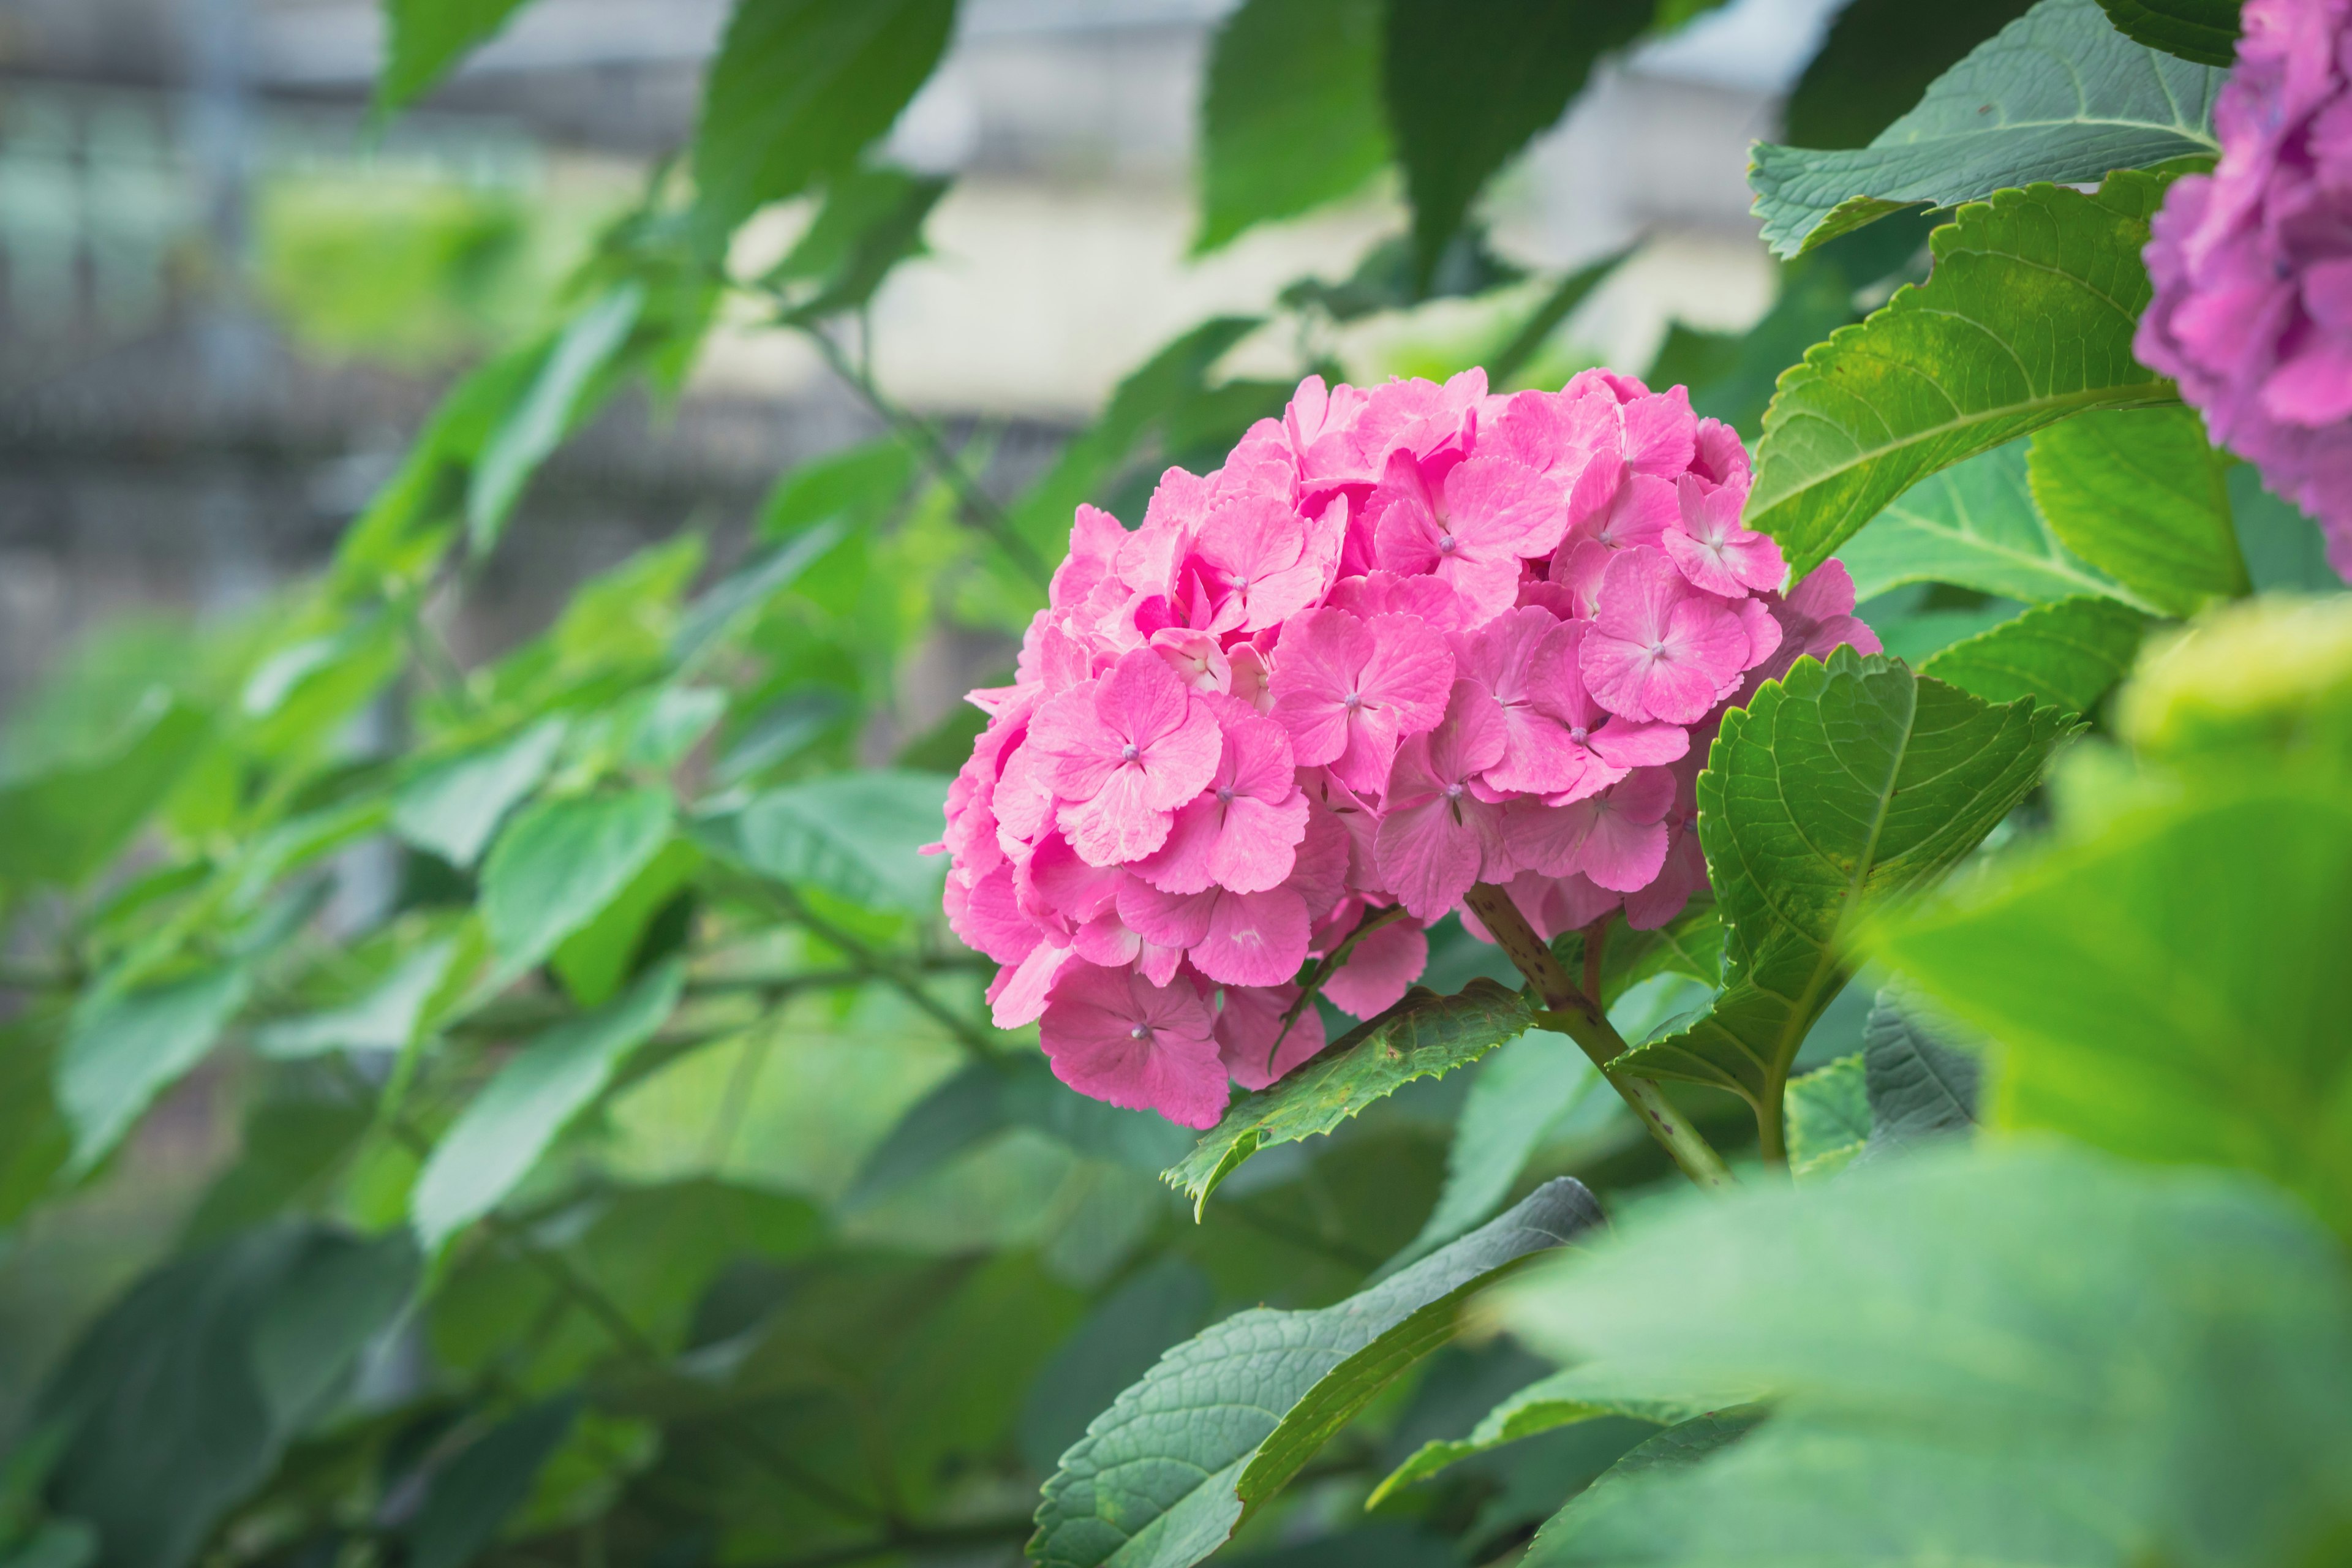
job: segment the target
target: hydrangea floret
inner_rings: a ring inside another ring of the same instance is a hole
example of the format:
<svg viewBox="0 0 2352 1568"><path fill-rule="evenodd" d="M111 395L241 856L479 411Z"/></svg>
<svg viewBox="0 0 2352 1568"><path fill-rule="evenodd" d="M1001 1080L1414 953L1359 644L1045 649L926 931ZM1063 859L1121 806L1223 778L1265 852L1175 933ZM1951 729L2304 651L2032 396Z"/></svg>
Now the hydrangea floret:
<svg viewBox="0 0 2352 1568"><path fill-rule="evenodd" d="M2137 331L2134 352L2147 365L2178 379L2184 399L2202 413L2210 437L2258 467L2267 486L2320 521L2336 572L2352 578L2352 0L2252 0L2244 8L2237 63L2215 102L2221 156L2212 174L2182 176L2168 191L2145 253L2155 291Z"/></svg>
<svg viewBox="0 0 2352 1568"><path fill-rule="evenodd" d="M1497 884L1544 938L1622 912L1636 929L1663 926L1706 881L1695 834L1694 783L1720 714L1805 654L1879 644L1853 614L1853 582L1833 561L1788 592L1778 546L1738 521L1751 481L1748 455L1729 427L1695 416L1685 393L1594 370L1558 391L1494 395L1474 370L1443 384L1402 379L1371 390L1305 380L1282 419L1259 422L1212 475L1168 470L1136 531L1090 506L1078 509L1068 553L1024 639L1013 685L971 693L990 721L948 795L946 909L955 932L1002 966L988 996L1000 1027L1035 1022L1057 1076L1084 1093L1199 1128L1217 1121L1234 1084L1262 1089L1323 1047L1324 1026L1299 987L1308 974L1338 1010L1365 1018L1397 1002L1428 963L1427 926L1458 910L1475 884Z"/></svg>

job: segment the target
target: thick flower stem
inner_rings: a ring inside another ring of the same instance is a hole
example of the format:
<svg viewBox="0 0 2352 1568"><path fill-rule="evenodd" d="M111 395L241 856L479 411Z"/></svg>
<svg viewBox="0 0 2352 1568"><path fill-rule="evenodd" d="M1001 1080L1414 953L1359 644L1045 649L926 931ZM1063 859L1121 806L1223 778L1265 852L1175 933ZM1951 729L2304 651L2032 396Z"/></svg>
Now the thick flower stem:
<svg viewBox="0 0 2352 1568"><path fill-rule="evenodd" d="M1595 998L1578 986L1501 888L1479 882L1465 900L1507 956L1535 987L1551 1017L1547 1018L1575 1040L1685 1173L1696 1185L1709 1191L1728 1192L1735 1184L1720 1155L1665 1098L1654 1081L1611 1070L1609 1064L1628 1048Z"/></svg>

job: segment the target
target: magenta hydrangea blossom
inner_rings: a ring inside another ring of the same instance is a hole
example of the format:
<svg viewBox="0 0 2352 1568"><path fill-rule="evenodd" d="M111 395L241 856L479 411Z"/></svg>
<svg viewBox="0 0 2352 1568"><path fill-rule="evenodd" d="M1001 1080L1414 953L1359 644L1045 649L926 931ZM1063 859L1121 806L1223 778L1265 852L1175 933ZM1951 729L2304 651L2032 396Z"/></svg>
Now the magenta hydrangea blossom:
<svg viewBox="0 0 2352 1568"><path fill-rule="evenodd" d="M1427 925L1456 911L1475 882L1500 885L1546 937L1615 914L1645 930L1669 921L1705 881L1693 787L1719 715L1801 655L1878 643L1854 616L1852 580L1832 562L1782 595L1785 567L1773 542L1739 525L1750 466L1733 432L1631 378L1588 371L1559 392L1493 395L1476 374L1365 389L1304 382L1282 420L1255 426L1214 474L1166 473L1136 530L1082 507L1049 598L1025 637L1013 686L971 694L990 721L948 795L948 917L956 934L1002 966L988 996L1000 1027L1035 1023L1057 1075L1082 1092L1203 1127L1223 1112L1232 1086L1264 1088L1323 1047L1324 1025L1300 986L1318 972L1321 1000L1360 1018L1397 1003L1428 963Z"/></svg>
<svg viewBox="0 0 2352 1568"><path fill-rule="evenodd" d="M2169 187L2145 253L2155 291L2134 342L2143 363L2178 380L2184 399L2201 412L2210 438L2257 466L2267 486L2320 521L2336 572L2352 579L2352 0L2248 0L2236 64L2214 108L2222 154L2211 174L2183 176Z"/></svg>

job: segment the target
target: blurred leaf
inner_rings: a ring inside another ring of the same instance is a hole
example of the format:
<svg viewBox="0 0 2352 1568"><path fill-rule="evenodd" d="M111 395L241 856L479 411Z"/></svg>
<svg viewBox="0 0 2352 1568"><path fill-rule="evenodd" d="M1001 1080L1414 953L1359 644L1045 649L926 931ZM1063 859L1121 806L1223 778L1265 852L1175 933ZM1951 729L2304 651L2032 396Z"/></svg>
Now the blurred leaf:
<svg viewBox="0 0 2352 1568"><path fill-rule="evenodd" d="M1563 1178L1545 1185L1497 1220L1394 1277L1330 1309L1303 1312L1244 1310L1172 1350L1092 1425L1046 1487L1029 1554L1050 1568L1093 1568L1114 1560L1123 1568L1186 1568L1221 1547L1247 1511L1276 1492L1320 1447L1398 1373L1453 1335L1462 1298L1510 1263L1572 1238L1600 1217L1589 1193Z"/></svg>
<svg viewBox="0 0 2352 1568"><path fill-rule="evenodd" d="M671 835L674 801L667 790L644 789L623 794L541 802L521 812L501 833L482 868L482 917L505 974L518 974L546 957L567 937L593 922L660 852Z"/></svg>
<svg viewBox="0 0 2352 1568"><path fill-rule="evenodd" d="M117 855L177 784L212 734L208 716L158 691L142 701L115 739L95 753L54 762L41 771L0 782L0 883L54 882L77 886Z"/></svg>
<svg viewBox="0 0 2352 1568"><path fill-rule="evenodd" d="M85 1174L108 1154L154 1099L206 1056L249 995L251 976L243 966L229 965L142 989L122 990L102 987L86 992L78 1002L56 1068L56 1096L73 1130L72 1175Z"/></svg>
<svg viewBox="0 0 2352 1568"><path fill-rule="evenodd" d="M390 1323L406 1300L415 1275L415 1250L402 1235L364 1242L315 1226L284 1221L152 1270L96 1320L42 1388L34 1406L36 1421L60 1423L70 1436L47 1489L51 1506L98 1529L104 1568L186 1568L224 1516L269 1477L288 1442L327 1414L367 1345Z"/></svg>
<svg viewBox="0 0 2352 1568"><path fill-rule="evenodd" d="M855 704L838 689L812 685L791 692L767 706L719 760L712 773L713 783L722 788L751 779L797 756L818 739L845 722L855 710ZM976 731L952 753L912 757L902 752L899 763L920 772L944 771L931 763L958 766L970 755Z"/></svg>
<svg viewBox="0 0 2352 1568"><path fill-rule="evenodd" d="M2146 174L2116 174L2094 195L2050 185L1999 193L1988 204L1969 205L1930 238L1935 269L1926 285L1901 289L1886 308L1817 346L1784 375L1765 419L1747 523L1776 537L1798 577L1809 572L1885 506L1933 472L2075 413L2173 401L2173 387L2132 359L2131 340L2150 289L2139 255L2164 184Z"/></svg>
<svg viewBox="0 0 2352 1568"><path fill-rule="evenodd" d="M1117 1289L1106 1295L1040 1371L1023 1404L1018 1427L1022 1458L1034 1470L1051 1475L1064 1452L1084 1438L1094 1416L1109 1407L1123 1390L1145 1376L1166 1351L1201 1330L1213 1303L1210 1281L1196 1267L1178 1257L1167 1255L1139 1269Z"/></svg>
<svg viewBox="0 0 2352 1568"><path fill-rule="evenodd" d="M1647 1376L1755 1383L1780 1399L1775 1417L1735 1447L1695 1467L1629 1479L1545 1544L1549 1563L1784 1562L1827 1567L1943 1563L2292 1562L2314 1525L2341 1521L2352 1501L2352 1298L2340 1249L2291 1206L2243 1179L2158 1174L2053 1146L1991 1152L1958 1148L1858 1167L1837 1182L1801 1189L1751 1187L1723 1202L1685 1203L1502 1289L1495 1305L1512 1332L1549 1355L1598 1358Z"/></svg>
<svg viewBox="0 0 2352 1568"><path fill-rule="evenodd" d="M561 665L580 669L598 669L656 662L674 653L681 625L680 602L702 567L705 545L698 533L687 532L641 551L578 588L544 640Z"/></svg>
<svg viewBox="0 0 2352 1568"><path fill-rule="evenodd" d="M1528 1002L1518 993L1483 977L1448 998L1416 985L1395 1005L1345 1035L1274 1085L1238 1100L1189 1155L1165 1173L1167 1180L1193 1201L1197 1216L1220 1183L1260 1149L1322 1134L1416 1079L1438 1076L1472 1063L1527 1031L1534 1022Z"/></svg>
<svg viewBox="0 0 2352 1568"><path fill-rule="evenodd" d="M466 521L471 549L478 557L493 550L515 505L535 471L593 408L592 392L627 342L646 305L645 289L636 282L625 282L591 300L570 319L553 339L529 387L490 432L472 469L467 492Z"/></svg>
<svg viewBox="0 0 2352 1568"><path fill-rule="evenodd" d="M2352 813L2336 787L2277 781L2137 816L2088 841L2054 851L1932 908L1889 919L1875 951L1951 1015L2001 1041L1992 1119L2006 1126L2048 1128L2137 1159L2216 1163L2256 1171L2301 1194L2340 1228L2352 1224L2352 1135L2338 975L2352 932Z"/></svg>
<svg viewBox="0 0 2352 1568"><path fill-rule="evenodd" d="M614 1002L546 1030L513 1057L464 1109L426 1161L415 1187L410 1209L417 1235L428 1250L491 1210L525 1178L566 1126L601 1093L625 1058L656 1032L677 1005L683 988L684 966L673 962L650 972Z"/></svg>
<svg viewBox="0 0 2352 1568"><path fill-rule="evenodd" d="M316 1212L331 1179L373 1122L373 1108L337 1092L319 1099L280 1082L284 1093L271 1093L247 1108L239 1135L239 1157L212 1180L180 1233L179 1245L184 1249L208 1247L287 1214Z"/></svg>
<svg viewBox="0 0 2352 1568"><path fill-rule="evenodd" d="M1854 580L1857 600L1866 602L1893 588L1918 582L1942 582L2033 605L2084 595L2101 595L2147 611L2157 609L2068 550L2044 518L2029 486L2026 443L2011 442L1930 475L1912 487L1838 548L1837 554Z"/></svg>
<svg viewBox="0 0 2352 1568"><path fill-rule="evenodd" d="M443 396L393 476L383 485L344 534L336 552L336 578L378 588L386 578L396 584L418 582L430 574L446 542L446 533L463 511L468 477L486 446L530 389L545 356L545 342L533 340L504 351L467 373Z"/></svg>
<svg viewBox="0 0 2352 1568"><path fill-rule="evenodd" d="M1539 1379L1491 1409L1464 1440L1426 1442L1377 1487L1366 1504L1372 1509L1389 1496L1473 1456L1566 1426L1614 1416L1659 1425L1675 1425L1754 1396L1752 1387L1662 1390L1629 1382L1619 1370L1604 1363L1591 1363Z"/></svg>
<svg viewBox="0 0 2352 1568"><path fill-rule="evenodd" d="M630 736L623 756L630 767L658 771L674 769L696 748L725 715L730 696L724 688L670 683L652 694L652 700Z"/></svg>
<svg viewBox="0 0 2352 1568"><path fill-rule="evenodd" d="M390 826L403 839L462 868L471 868L506 814L532 791L545 775L565 735L564 721L550 717L494 747L439 764L404 785L395 798Z"/></svg>
<svg viewBox="0 0 2352 1568"><path fill-rule="evenodd" d="M1448 1155L1446 1184L1420 1234L1387 1268L1398 1268L1470 1230L1497 1211L1528 1163L1555 1124L1575 1109L1601 1079L1590 1059L1571 1039L1548 1030L1531 1029L1488 1056L1478 1065L1456 1122Z"/></svg>
<svg viewBox="0 0 2352 1568"><path fill-rule="evenodd" d="M1521 1563L1527 1567L1590 1561L1572 1543L1582 1521L1599 1510L1606 1510L1621 1489L1644 1479L1671 1480L1674 1473L1696 1465L1748 1436L1766 1417L1765 1408L1753 1405L1695 1415L1646 1440L1619 1460L1541 1529Z"/></svg>
<svg viewBox="0 0 2352 1568"><path fill-rule="evenodd" d="M1861 150L1821 151L1759 142L1748 174L1767 244L1788 257L1911 205L1949 208L2040 182L2072 184L2218 150L2210 117L2223 73L2157 53L2115 31L2094 0L2043 0L1938 79L1917 105Z"/></svg>
<svg viewBox="0 0 2352 1568"><path fill-rule="evenodd" d="M1279 296L1279 303L1290 310L1316 310L1341 324L1381 311L1404 310L1431 300L1474 297L1522 280L1525 271L1493 252L1483 225L1465 224L1447 243L1427 279L1415 278L1411 237L1400 236L1380 241L1364 253L1351 275L1337 285L1310 277L1286 286ZM1584 273L1577 273L1570 281L1582 281Z"/></svg>
<svg viewBox="0 0 2352 1568"><path fill-rule="evenodd" d="M1581 89L1600 56L1632 42L1651 24L1650 7L1608 0L1507 0L1470 7L1432 0L1390 0L1382 58L1382 93L1413 214L1415 273L1425 280L1487 181L1534 136L1552 125Z"/></svg>
<svg viewBox="0 0 2352 1568"><path fill-rule="evenodd" d="M657 919L670 907L702 863L702 854L691 842L673 837L590 922L565 939L550 955L550 963L576 1005L590 1008L606 1002L644 967L643 945Z"/></svg>
<svg viewBox="0 0 2352 1568"><path fill-rule="evenodd" d="M1513 384L1559 328L1635 250L1630 244L1563 275L1513 336L1486 359L1491 384L1499 388Z"/></svg>
<svg viewBox="0 0 2352 1568"><path fill-rule="evenodd" d="M337 1050L401 1051L412 1045L429 1004L445 986L461 946L460 939L451 936L423 945L402 960L373 990L343 1006L271 1022L255 1030L253 1046L261 1056L279 1059L297 1059Z"/></svg>
<svg viewBox="0 0 2352 1568"><path fill-rule="evenodd" d="M1878 994L1866 1023L1864 1058L1874 1156L1880 1148L1898 1149L1926 1140L1973 1130L1977 1123L1980 1068L1975 1054L1938 1037L1939 1029L1931 1027L1923 1005L1886 988Z"/></svg>
<svg viewBox="0 0 2352 1568"><path fill-rule="evenodd" d="M527 1500L536 1477L565 1438L579 1414L580 1401L576 1394L527 1406L494 1427L436 1470L415 1513L404 1527L407 1568L464 1568L491 1542L502 1524Z"/></svg>
<svg viewBox="0 0 2352 1568"><path fill-rule="evenodd" d="M2235 46L2241 32L2241 0L2099 0L2114 25L2132 38L2189 61L2224 69L2233 64Z"/></svg>
<svg viewBox="0 0 2352 1568"><path fill-rule="evenodd" d="M920 176L887 165L850 170L829 182L822 207L794 247L761 281L781 297L787 324L808 325L833 315L864 309L893 267L923 250L922 226L950 183L948 179Z"/></svg>
<svg viewBox="0 0 2352 1568"><path fill-rule="evenodd" d="M1810 149L1861 148L1914 107L1933 83L1975 47L2026 10L2032 0L1956 0L1926 8L1896 0L1853 0L1837 13L1823 43L1791 90L1783 111L1782 135L1789 143Z"/></svg>
<svg viewBox="0 0 2352 1568"><path fill-rule="evenodd" d="M696 823L694 831L705 847L761 875L790 883L807 883L858 904L922 915L937 912L945 862L917 852L942 832L945 776L891 770L861 770L778 787L756 796L739 810Z"/></svg>
<svg viewBox="0 0 2352 1568"><path fill-rule="evenodd" d="M715 647L753 617L844 538L848 519L826 519L793 534L766 555L723 578L698 597L679 624L671 648L671 658L683 668L695 666L704 652Z"/></svg>
<svg viewBox="0 0 2352 1568"><path fill-rule="evenodd" d="M1199 155L1200 219L1192 251L1196 256L1216 249L1257 223L1292 217L1357 192L1389 162L1390 147L1379 94L1381 8L1377 0L1250 0L1224 18L1214 38L1202 103Z"/></svg>
<svg viewBox="0 0 2352 1568"><path fill-rule="evenodd" d="M2033 786L2053 748L2073 728L2057 711L2021 701L1996 708L1941 682L1914 677L1901 666L1842 647L1825 666L1808 658L1726 716L1697 784L1700 833L1727 937L1725 988L1704 1018L1618 1058L1622 1071L1725 1087L1762 1110L1778 1110L1787 1074L1812 1022L1843 988L1853 924L1873 904L1931 882L1959 861Z"/></svg>
<svg viewBox="0 0 2352 1568"><path fill-rule="evenodd" d="M753 531L762 540L776 542L838 517L845 517L861 526L872 526L904 497L917 477L919 466L914 451L895 437L887 437L835 451L784 471L762 500Z"/></svg>
<svg viewBox="0 0 2352 1568"><path fill-rule="evenodd" d="M845 8L818 0L738 0L706 85L693 159L698 195L698 222L708 236L721 237L762 205L796 195L819 180L850 171L866 145L887 131L930 74L952 31L955 0L881 0Z"/></svg>
<svg viewBox="0 0 2352 1568"><path fill-rule="evenodd" d="M1832 1174L1859 1153L1871 1134L1872 1123L1863 1057L1855 1054L1790 1079L1785 1089L1788 1162L1792 1174L1801 1177Z"/></svg>
<svg viewBox="0 0 2352 1568"><path fill-rule="evenodd" d="M2215 599L2242 595L2250 590L2246 568L2238 548L2225 479L2231 459L2207 444L2200 416L2187 408L2091 413L2042 430L2032 439L2028 468L2034 500L2052 529L2074 553L2114 577L2159 612L2185 616Z"/></svg>
<svg viewBox="0 0 2352 1568"><path fill-rule="evenodd" d="M1996 704L2026 697L2073 714L2088 714L2131 667L2149 622L2143 613L2106 598L2081 597L2036 606L2020 616L1942 649L1920 666L1920 674L1945 681Z"/></svg>
<svg viewBox="0 0 2352 1568"><path fill-rule="evenodd" d="M0 1234L45 1194L71 1152L72 1133L59 1109L52 1086L57 1032L54 1023L20 1016L0 1028Z"/></svg>
<svg viewBox="0 0 2352 1568"><path fill-rule="evenodd" d="M389 40L377 85L377 105L380 112L400 109L427 91L462 57L497 33L525 0L384 0L383 8Z"/></svg>
<svg viewBox="0 0 2352 1568"><path fill-rule="evenodd" d="M0 1563L6 1568L88 1568L95 1562L100 1545L97 1533L88 1524L77 1520L52 1520L42 1522L20 1542L12 1542L1 1548Z"/></svg>

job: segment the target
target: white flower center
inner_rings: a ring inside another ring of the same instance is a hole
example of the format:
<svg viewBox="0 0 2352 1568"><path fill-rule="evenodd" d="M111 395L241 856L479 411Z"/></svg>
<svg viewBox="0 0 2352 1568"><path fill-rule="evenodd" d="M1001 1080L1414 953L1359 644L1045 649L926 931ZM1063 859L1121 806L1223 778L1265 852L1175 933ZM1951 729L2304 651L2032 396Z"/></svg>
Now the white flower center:
<svg viewBox="0 0 2352 1568"><path fill-rule="evenodd" d="M1149 1025L1139 1023L1132 1026L1129 1032L1130 1039L1139 1042L1150 1040L1153 1032Z"/></svg>
<svg viewBox="0 0 2352 1568"><path fill-rule="evenodd" d="M1572 741L1579 745L1583 745L1589 741L1590 731L1586 726L1570 726L1569 731Z"/></svg>
<svg viewBox="0 0 2352 1568"><path fill-rule="evenodd" d="M1351 691L1342 698L1342 706L1350 712L1360 710L1362 704L1362 699L1359 693Z"/></svg>
<svg viewBox="0 0 2352 1568"><path fill-rule="evenodd" d="M1441 553L1452 553L1457 547L1455 537L1449 532L1441 536L1438 542L1438 548Z"/></svg>
<svg viewBox="0 0 2352 1568"><path fill-rule="evenodd" d="M1138 760L1139 753L1139 749L1134 742L1129 742L1122 747L1120 755L1123 762L1132 762Z"/></svg>
<svg viewBox="0 0 2352 1568"><path fill-rule="evenodd" d="M1458 782L1445 785L1443 792L1445 798L1451 801L1459 799L1464 792L1464 785Z"/></svg>

